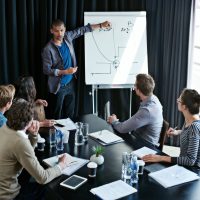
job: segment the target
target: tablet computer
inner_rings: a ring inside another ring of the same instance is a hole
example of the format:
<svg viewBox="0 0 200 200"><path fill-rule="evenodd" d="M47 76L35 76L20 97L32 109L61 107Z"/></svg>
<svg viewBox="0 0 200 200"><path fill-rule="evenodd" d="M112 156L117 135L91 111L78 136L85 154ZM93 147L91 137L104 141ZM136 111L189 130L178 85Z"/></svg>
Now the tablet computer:
<svg viewBox="0 0 200 200"><path fill-rule="evenodd" d="M82 176L73 175L59 184L61 185L61 186L69 188L74 190L78 188L80 186L87 181L87 178L81 177Z"/></svg>

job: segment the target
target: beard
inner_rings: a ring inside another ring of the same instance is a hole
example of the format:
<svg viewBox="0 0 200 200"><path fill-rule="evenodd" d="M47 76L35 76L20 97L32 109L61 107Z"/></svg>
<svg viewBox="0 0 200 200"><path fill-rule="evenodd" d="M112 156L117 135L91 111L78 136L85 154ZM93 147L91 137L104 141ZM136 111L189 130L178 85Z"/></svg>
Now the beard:
<svg viewBox="0 0 200 200"><path fill-rule="evenodd" d="M62 41L64 37L65 36L58 36L57 35L56 40Z"/></svg>

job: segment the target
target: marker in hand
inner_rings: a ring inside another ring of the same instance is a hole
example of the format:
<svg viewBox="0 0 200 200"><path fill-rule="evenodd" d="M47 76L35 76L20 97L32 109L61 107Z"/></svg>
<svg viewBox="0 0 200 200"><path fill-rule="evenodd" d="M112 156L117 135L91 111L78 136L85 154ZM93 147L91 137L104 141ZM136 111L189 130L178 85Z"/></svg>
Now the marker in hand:
<svg viewBox="0 0 200 200"><path fill-rule="evenodd" d="M173 128L169 128L169 130L167 132L168 137L173 136L171 135L176 135L174 134L175 130L179 127L177 126Z"/></svg>
<svg viewBox="0 0 200 200"><path fill-rule="evenodd" d="M177 130L178 126L177 126L173 128L173 130Z"/></svg>

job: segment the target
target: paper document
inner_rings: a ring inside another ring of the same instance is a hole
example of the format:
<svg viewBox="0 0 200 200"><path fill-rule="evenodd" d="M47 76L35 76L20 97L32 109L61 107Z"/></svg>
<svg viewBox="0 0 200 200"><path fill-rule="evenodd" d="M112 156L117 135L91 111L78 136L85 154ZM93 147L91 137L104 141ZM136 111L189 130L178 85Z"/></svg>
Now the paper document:
<svg viewBox="0 0 200 200"><path fill-rule="evenodd" d="M108 184L106 184L102 186L91 189L90 192L104 200L113 200L118 199L131 194L137 192L137 190L121 180L119 180Z"/></svg>
<svg viewBox="0 0 200 200"><path fill-rule="evenodd" d="M195 173L181 166L175 165L174 166L166 168L156 172L150 173L149 176L151 177L159 183L166 188L170 187L184 183L199 179L199 176Z"/></svg>
<svg viewBox="0 0 200 200"><path fill-rule="evenodd" d="M67 131L68 130L75 130L77 128L74 122L69 118L65 119L61 119L57 120L54 121L59 125L57 126L61 125L65 127ZM55 123L56 129L57 127Z"/></svg>
<svg viewBox="0 0 200 200"><path fill-rule="evenodd" d="M62 172L63 174L70 175L76 171L90 161L85 159L84 159L70 156L70 155L66 153L68 159L67 160L68 164L67 162L67 166ZM58 156L54 156L43 160L43 161L47 166L52 167L56 165L57 163L58 165L58 160L59 154Z"/></svg>
<svg viewBox="0 0 200 200"><path fill-rule="evenodd" d="M157 152L156 151L151 149L147 147L143 147L139 149L132 152L134 154L138 157L141 158L146 155L151 154L156 154Z"/></svg>
<svg viewBox="0 0 200 200"><path fill-rule="evenodd" d="M89 136L97 140L100 144L105 145L113 144L116 143L124 141L122 138L111 132L107 130L101 130L103 131L93 132L95 133L90 133Z"/></svg>

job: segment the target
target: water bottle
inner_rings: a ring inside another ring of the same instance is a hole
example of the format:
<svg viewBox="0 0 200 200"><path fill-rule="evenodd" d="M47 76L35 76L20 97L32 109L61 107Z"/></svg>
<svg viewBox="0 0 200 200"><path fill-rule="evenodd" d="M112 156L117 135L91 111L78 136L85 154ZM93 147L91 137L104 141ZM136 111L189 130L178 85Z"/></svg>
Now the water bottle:
<svg viewBox="0 0 200 200"><path fill-rule="evenodd" d="M79 122L76 123L77 129L75 135L75 145L78 146L85 144L84 143L84 137L82 131L82 129L83 123Z"/></svg>
<svg viewBox="0 0 200 200"><path fill-rule="evenodd" d="M137 184L138 182L138 173L139 167L137 159L137 156L133 155L132 154L131 161L131 167L132 171L131 174L131 183L133 184Z"/></svg>
<svg viewBox="0 0 200 200"><path fill-rule="evenodd" d="M125 152L123 156L125 158L123 158L124 160L123 161L124 163L122 167L123 167L123 181L127 182L126 181L131 179L132 168L131 167L131 154L130 154L126 152Z"/></svg>
<svg viewBox="0 0 200 200"><path fill-rule="evenodd" d="M64 148L63 141L64 136L63 138L64 134L59 130L56 130L56 147L57 151L63 151Z"/></svg>

